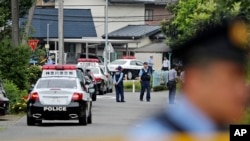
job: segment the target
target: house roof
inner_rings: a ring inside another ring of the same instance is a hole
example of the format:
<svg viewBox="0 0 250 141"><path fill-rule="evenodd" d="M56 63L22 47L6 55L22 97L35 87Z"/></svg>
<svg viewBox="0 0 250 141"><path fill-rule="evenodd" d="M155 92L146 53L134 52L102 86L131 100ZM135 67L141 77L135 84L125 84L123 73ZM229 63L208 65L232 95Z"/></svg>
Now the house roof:
<svg viewBox="0 0 250 141"><path fill-rule="evenodd" d="M171 50L169 46L167 46L165 42L155 42L157 43L153 43L140 48L135 49L134 51L138 53L143 52L151 52L155 53L162 52L169 52Z"/></svg>
<svg viewBox="0 0 250 141"><path fill-rule="evenodd" d="M89 9L64 9L64 37L67 38L74 38L91 37L95 37L97 36L94 24L92 17L91 10ZM32 27L36 33L30 34L33 37L39 38L43 38L47 37L47 24L49 24L49 37L56 38L58 37L58 9L51 8L47 9L40 8L36 8L33 16L32 23ZM20 19L21 25L21 27L23 27L27 21L27 17L25 17Z"/></svg>
<svg viewBox="0 0 250 141"><path fill-rule="evenodd" d="M138 39L143 37L152 35L157 33L160 32L160 26L146 25L128 25L128 26L121 28L112 32L108 34L108 38L115 39ZM105 35L104 35L101 37L105 37Z"/></svg>

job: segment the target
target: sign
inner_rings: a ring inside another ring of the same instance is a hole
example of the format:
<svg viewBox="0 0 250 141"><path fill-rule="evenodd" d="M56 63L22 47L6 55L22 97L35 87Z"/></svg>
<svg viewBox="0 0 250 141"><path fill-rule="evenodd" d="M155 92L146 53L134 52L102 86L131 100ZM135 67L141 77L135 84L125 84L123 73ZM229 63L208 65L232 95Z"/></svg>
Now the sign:
<svg viewBox="0 0 250 141"><path fill-rule="evenodd" d="M250 133L250 125L230 125L230 141L249 141Z"/></svg>
<svg viewBox="0 0 250 141"><path fill-rule="evenodd" d="M34 39L30 40L28 40L28 43L32 50L34 51L36 48L39 41L40 40Z"/></svg>

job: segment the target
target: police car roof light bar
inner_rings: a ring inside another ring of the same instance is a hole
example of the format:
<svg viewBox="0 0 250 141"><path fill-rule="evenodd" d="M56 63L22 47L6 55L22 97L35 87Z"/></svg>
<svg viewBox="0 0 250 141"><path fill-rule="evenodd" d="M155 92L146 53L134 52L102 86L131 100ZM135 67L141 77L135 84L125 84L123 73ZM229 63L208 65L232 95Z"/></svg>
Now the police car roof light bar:
<svg viewBox="0 0 250 141"><path fill-rule="evenodd" d="M77 67L73 65L44 65L42 68L42 70L77 70Z"/></svg>

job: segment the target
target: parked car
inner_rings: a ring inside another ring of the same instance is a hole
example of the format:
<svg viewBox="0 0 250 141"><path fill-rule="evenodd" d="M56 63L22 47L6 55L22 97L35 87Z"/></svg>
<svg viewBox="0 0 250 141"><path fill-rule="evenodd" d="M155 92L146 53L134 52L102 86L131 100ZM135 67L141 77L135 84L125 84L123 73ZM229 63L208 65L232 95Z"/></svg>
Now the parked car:
<svg viewBox="0 0 250 141"><path fill-rule="evenodd" d="M92 123L92 101L89 93L86 92L82 81L75 77L43 77L38 80L34 88L28 97L27 108L27 125L34 125L37 123L42 123L42 120L78 120L80 125L87 125L88 123Z"/></svg>
<svg viewBox="0 0 250 141"><path fill-rule="evenodd" d="M112 79L111 75L107 75L106 73L106 76L103 70L100 66L90 66L86 68L90 70L91 70L92 74L93 73L95 81L96 81L97 89L97 90L99 93L100 94L104 94L108 92L112 92L113 90L113 83L110 82L110 76Z"/></svg>
<svg viewBox="0 0 250 141"><path fill-rule="evenodd" d="M118 66L120 66L123 68L123 72L126 76L127 74L127 79L133 79L137 77L138 77L139 73L139 72L143 67L143 62L139 60L135 59L118 59L108 64L108 69L110 72L114 72L118 71L116 70Z"/></svg>
<svg viewBox="0 0 250 141"><path fill-rule="evenodd" d="M9 99L8 99L4 89L1 80L0 83L0 116L5 115L9 113L10 107Z"/></svg>
<svg viewBox="0 0 250 141"><path fill-rule="evenodd" d="M79 53L77 56L76 61L79 61L77 60L81 58L82 59L87 59L85 58L92 59L97 59L99 64L104 64L104 60L102 56L98 56L97 54L89 53L88 54L88 58L86 54L86 53Z"/></svg>

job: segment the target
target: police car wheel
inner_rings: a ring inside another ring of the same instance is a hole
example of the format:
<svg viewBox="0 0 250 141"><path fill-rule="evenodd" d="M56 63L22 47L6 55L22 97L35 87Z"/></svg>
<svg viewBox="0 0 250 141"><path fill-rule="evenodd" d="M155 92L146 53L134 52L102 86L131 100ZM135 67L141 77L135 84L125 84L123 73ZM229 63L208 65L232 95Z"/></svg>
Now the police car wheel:
<svg viewBox="0 0 250 141"><path fill-rule="evenodd" d="M79 117L79 124L81 125L85 125L86 126L88 122L87 117L87 109L85 109L85 114L81 117Z"/></svg>
<svg viewBox="0 0 250 141"><path fill-rule="evenodd" d="M89 115L87 119L88 124L91 124L92 122L92 112L90 110Z"/></svg>
<svg viewBox="0 0 250 141"><path fill-rule="evenodd" d="M96 97L97 97L95 93L93 93L92 96L92 101L96 101Z"/></svg>
<svg viewBox="0 0 250 141"><path fill-rule="evenodd" d="M34 118L27 115L27 125L30 126L35 125L36 121Z"/></svg>

